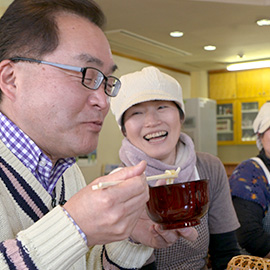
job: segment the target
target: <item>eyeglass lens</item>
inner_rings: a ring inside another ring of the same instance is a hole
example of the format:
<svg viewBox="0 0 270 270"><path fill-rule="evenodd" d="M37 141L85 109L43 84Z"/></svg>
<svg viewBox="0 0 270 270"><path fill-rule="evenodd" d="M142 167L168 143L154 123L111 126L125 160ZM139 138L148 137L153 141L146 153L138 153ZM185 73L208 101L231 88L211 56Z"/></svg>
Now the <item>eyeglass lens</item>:
<svg viewBox="0 0 270 270"><path fill-rule="evenodd" d="M119 80L112 76L106 77L99 71L95 69L91 68L87 68L85 73L84 82L83 82L85 86L91 89L98 89L100 86L103 80L105 80L105 92L110 96L116 96L118 92L120 87L120 83Z"/></svg>

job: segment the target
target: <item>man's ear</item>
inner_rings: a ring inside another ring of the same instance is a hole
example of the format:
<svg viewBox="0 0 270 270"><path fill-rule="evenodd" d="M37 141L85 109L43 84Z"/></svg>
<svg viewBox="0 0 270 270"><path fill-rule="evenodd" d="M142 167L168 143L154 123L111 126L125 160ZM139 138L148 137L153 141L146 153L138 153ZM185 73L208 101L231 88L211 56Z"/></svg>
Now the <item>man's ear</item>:
<svg viewBox="0 0 270 270"><path fill-rule="evenodd" d="M14 100L15 99L16 89L15 79L14 64L12 61L8 60L2 60L4 61L0 62L0 88L4 95L8 98L12 100Z"/></svg>

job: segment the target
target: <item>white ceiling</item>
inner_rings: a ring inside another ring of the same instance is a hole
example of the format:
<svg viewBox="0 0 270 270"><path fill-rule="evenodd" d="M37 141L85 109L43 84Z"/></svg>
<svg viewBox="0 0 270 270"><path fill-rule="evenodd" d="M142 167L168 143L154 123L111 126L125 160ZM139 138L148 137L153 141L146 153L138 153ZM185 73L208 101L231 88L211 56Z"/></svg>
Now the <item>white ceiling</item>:
<svg viewBox="0 0 270 270"><path fill-rule="evenodd" d="M141 59L154 64L162 65L187 72L205 70L217 70L224 69L228 63L264 59L270 59L270 26L259 27L254 23L259 19L270 18L270 0L173 0L96 0L102 8L107 18L105 31L114 53L130 57L134 59ZM184 31L184 36L180 38L173 38L169 36L169 32L175 30ZM203 46L209 44L217 46L217 50L212 52L202 50ZM8 5L11 0L1 0L0 8ZM237 54L245 54L244 58L237 58Z"/></svg>
<svg viewBox="0 0 270 270"><path fill-rule="evenodd" d="M270 58L270 27L259 27L254 23L260 18L270 18L270 1L256 0L199 1L187 0L97 0L107 16L107 24L106 31L113 51L155 63L186 71L213 70L225 69L227 63L260 59ZM169 36L169 32L175 30L184 31L184 36L180 38L173 38ZM218 46L215 52L203 51L203 46L209 44ZM238 59L236 54L245 54L246 58ZM127 33L131 33L139 38L131 38ZM168 45L170 50L158 45ZM123 30L124 34L118 31ZM146 40L142 40L144 36Z"/></svg>

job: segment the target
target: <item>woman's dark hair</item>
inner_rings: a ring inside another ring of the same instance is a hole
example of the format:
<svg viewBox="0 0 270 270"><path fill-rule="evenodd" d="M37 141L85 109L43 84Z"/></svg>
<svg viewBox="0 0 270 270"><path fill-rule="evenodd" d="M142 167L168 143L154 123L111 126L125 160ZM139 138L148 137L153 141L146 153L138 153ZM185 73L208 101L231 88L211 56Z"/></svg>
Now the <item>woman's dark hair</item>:
<svg viewBox="0 0 270 270"><path fill-rule="evenodd" d="M84 17L99 27L102 28L105 23L105 17L99 6L93 0L15 0L8 8L0 20L0 62L3 60L18 56L34 58L40 59L44 55L54 51L58 46L59 42L58 33L58 27L56 21L57 16L61 13L72 13ZM1 99L1 90L0 92L0 101Z"/></svg>

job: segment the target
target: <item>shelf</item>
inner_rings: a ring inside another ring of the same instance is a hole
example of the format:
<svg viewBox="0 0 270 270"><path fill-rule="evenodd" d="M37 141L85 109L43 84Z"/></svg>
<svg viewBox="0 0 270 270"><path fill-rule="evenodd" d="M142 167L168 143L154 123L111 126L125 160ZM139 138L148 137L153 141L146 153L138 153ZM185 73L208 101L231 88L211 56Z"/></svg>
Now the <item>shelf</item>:
<svg viewBox="0 0 270 270"><path fill-rule="evenodd" d="M232 119L233 115L231 114L217 114L217 118L226 118L231 117Z"/></svg>
<svg viewBox="0 0 270 270"><path fill-rule="evenodd" d="M228 131L219 131L218 129L217 134L231 134L234 132L232 130Z"/></svg>
<svg viewBox="0 0 270 270"><path fill-rule="evenodd" d="M255 142L256 141L256 137L255 139L253 138L247 138L249 139L242 138L242 142Z"/></svg>
<svg viewBox="0 0 270 270"><path fill-rule="evenodd" d="M244 110L240 111L243 113L241 114L248 113L246 114L253 113L258 113L258 109L253 109L255 110Z"/></svg>

